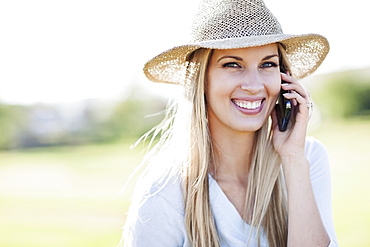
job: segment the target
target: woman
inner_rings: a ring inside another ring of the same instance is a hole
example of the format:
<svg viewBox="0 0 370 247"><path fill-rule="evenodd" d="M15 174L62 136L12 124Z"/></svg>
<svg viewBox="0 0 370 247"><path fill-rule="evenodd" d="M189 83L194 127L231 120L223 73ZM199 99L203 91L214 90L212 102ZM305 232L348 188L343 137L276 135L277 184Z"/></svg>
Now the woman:
<svg viewBox="0 0 370 247"><path fill-rule="evenodd" d="M194 246L198 247L227 246L337 246L331 214L330 172L326 151L318 141L305 137L312 104L309 94L298 81L317 69L327 55L329 46L325 38L317 34L297 35L283 34L280 25L261 0L204 0L194 21L193 40L190 44L171 49L150 60L145 66L144 72L151 81L181 84L184 89L184 98L168 110L168 116L160 126L153 130L154 134L162 132L160 140L148 155L146 161L149 165L138 185L134 200L129 212L123 240L127 246ZM292 103L292 113L286 131L279 131L280 116L276 103L281 91L289 109Z"/></svg>

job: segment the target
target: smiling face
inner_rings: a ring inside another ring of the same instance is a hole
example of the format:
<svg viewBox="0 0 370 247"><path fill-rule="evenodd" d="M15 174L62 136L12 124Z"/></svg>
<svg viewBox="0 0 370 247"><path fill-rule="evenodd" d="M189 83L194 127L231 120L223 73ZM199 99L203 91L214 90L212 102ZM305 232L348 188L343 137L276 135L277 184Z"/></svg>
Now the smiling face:
<svg viewBox="0 0 370 247"><path fill-rule="evenodd" d="M238 132L254 132L261 128L271 113L275 105L281 86L281 78L280 74L278 49L276 43L264 46L238 49L220 50L214 50L209 62L206 93L207 99L208 120L212 131L230 130Z"/></svg>

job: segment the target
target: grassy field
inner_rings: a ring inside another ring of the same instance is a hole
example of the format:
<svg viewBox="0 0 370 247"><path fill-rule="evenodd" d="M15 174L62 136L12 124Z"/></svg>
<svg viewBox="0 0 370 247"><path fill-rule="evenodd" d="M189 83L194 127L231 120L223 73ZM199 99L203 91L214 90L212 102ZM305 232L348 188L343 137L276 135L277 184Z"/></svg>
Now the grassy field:
<svg viewBox="0 0 370 247"><path fill-rule="evenodd" d="M333 211L336 230L338 239L340 246L351 247L366 247L370 246L370 144L370 120L353 120L346 122L334 122L325 124L312 134L321 140L327 147L330 157L332 173L333 187Z"/></svg>
<svg viewBox="0 0 370 247"><path fill-rule="evenodd" d="M0 246L9 247L47 247L116 246L119 241L127 207L130 189L122 194L118 194L133 169L140 159L139 149L130 151L127 143L46 148L6 152L0 152ZM370 169L369 165L370 155L369 143L370 139L370 121L359 120L355 121L326 123L318 129L309 133L318 138L327 146L331 160L333 183L333 210L338 239L341 246L360 247L370 246Z"/></svg>
<svg viewBox="0 0 370 247"><path fill-rule="evenodd" d="M86 246L116 246L119 242L126 209L128 205L128 192L119 194L134 165L138 163L140 156L137 151L129 151L129 146L122 144L98 145L35 149L23 151L4 152L0 153L0 247L13 247Z"/></svg>

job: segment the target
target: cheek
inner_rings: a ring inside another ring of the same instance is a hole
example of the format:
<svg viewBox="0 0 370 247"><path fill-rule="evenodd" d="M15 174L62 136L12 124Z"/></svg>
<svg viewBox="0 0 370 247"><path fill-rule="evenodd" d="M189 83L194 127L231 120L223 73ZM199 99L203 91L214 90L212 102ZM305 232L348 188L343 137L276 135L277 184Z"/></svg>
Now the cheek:
<svg viewBox="0 0 370 247"><path fill-rule="evenodd" d="M206 94L207 102L207 107L212 109L216 109L220 107L222 100L225 96L225 91L221 90L220 89L220 88L213 84L213 85L208 86Z"/></svg>
<svg viewBox="0 0 370 247"><path fill-rule="evenodd" d="M271 104L277 103L276 102L277 100L281 90L281 82L280 77L279 79L275 79L273 83L269 84L267 88L268 94L272 100Z"/></svg>
<svg viewBox="0 0 370 247"><path fill-rule="evenodd" d="M218 98L229 94L232 89L232 88L231 84L224 82L228 82L228 79L226 78L221 74L212 74L214 75L208 77L207 87L206 89L206 93L208 96Z"/></svg>
<svg viewBox="0 0 370 247"><path fill-rule="evenodd" d="M281 90L281 86L280 81L278 84L274 84L274 85L271 89L270 95L271 94L272 96L276 96L276 98L279 94Z"/></svg>
<svg viewBox="0 0 370 247"><path fill-rule="evenodd" d="M269 84L268 82L267 89L268 90L270 94L278 94L280 92L281 86L281 79L279 78L274 78L272 81L271 79Z"/></svg>

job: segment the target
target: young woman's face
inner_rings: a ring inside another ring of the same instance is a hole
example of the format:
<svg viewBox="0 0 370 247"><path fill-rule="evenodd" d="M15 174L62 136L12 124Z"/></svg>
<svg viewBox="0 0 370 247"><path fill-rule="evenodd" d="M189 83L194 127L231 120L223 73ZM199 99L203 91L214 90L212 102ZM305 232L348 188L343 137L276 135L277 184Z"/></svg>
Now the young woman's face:
<svg viewBox="0 0 370 247"><path fill-rule="evenodd" d="M253 132L261 128L271 113L275 105L281 86L281 79L279 65L278 49L276 44L264 45L266 46L227 50L214 50L210 60L208 69L206 94L207 98L208 121L212 129L217 128L217 130L227 129L240 132Z"/></svg>

